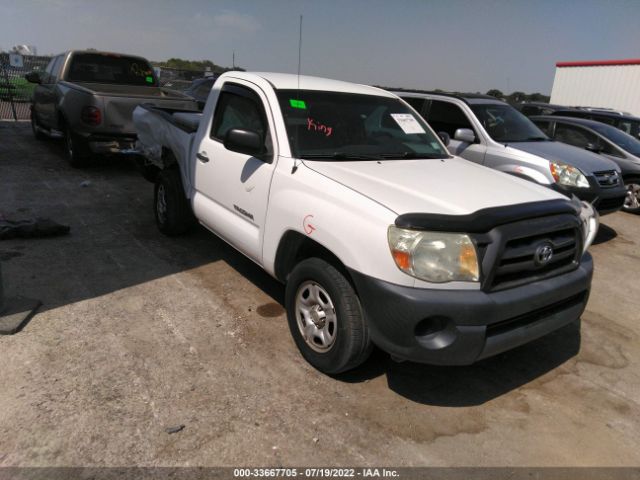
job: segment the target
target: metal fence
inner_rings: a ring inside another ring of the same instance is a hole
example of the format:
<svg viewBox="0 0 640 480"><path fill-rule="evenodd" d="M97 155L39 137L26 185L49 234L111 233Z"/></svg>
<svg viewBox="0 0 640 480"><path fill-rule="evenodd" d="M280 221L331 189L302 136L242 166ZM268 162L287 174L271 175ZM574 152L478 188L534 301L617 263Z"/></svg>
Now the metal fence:
<svg viewBox="0 0 640 480"><path fill-rule="evenodd" d="M51 58L47 56L23 56L23 67L15 67L10 65L8 53L0 53L0 120L24 120L29 119L29 112L31 97L35 85L28 82L24 77L25 74L34 71L44 71Z"/></svg>
<svg viewBox="0 0 640 480"><path fill-rule="evenodd" d="M50 60L51 56L23 56L23 67L10 66L9 53L0 53L0 120L30 120L30 103L35 85L27 81L24 77L27 73L34 71L44 71ZM154 66L161 86L177 90L186 90L191 84L194 79L209 76L213 72L198 70L184 70Z"/></svg>

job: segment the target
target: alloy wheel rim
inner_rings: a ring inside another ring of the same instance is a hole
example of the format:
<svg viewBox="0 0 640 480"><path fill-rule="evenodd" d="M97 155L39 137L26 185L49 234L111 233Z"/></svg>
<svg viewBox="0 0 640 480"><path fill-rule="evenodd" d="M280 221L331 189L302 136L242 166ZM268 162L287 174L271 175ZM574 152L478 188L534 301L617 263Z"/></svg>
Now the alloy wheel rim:
<svg viewBox="0 0 640 480"><path fill-rule="evenodd" d="M67 133L66 137L65 135L65 140L67 151L69 158L73 158L74 149L73 148L73 142L71 138L71 135Z"/></svg>
<svg viewBox="0 0 640 480"><path fill-rule="evenodd" d="M640 184L632 183L627 185L627 193L625 198L624 207L626 209L635 209L640 208Z"/></svg>
<svg viewBox="0 0 640 480"><path fill-rule="evenodd" d="M314 281L305 281L300 286L296 294L296 303L295 307L296 321L300 332L307 345L313 350L319 353L325 353L330 350L335 343L337 336L337 317L334 305L331 298L324 288Z"/></svg>

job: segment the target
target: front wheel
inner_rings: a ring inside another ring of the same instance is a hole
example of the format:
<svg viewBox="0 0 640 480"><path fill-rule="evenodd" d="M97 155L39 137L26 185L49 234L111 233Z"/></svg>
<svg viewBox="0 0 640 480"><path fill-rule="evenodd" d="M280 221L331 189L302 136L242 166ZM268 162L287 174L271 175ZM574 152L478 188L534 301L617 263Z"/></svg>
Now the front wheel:
<svg viewBox="0 0 640 480"><path fill-rule="evenodd" d="M336 374L355 368L367 359L372 349L369 332L358 297L351 284L339 270L329 263L319 258L311 258L298 263L287 280L285 299L289 328L296 344L302 355L313 367L327 374Z"/></svg>
<svg viewBox="0 0 640 480"><path fill-rule="evenodd" d="M624 181L627 192L624 204L622 209L627 212L636 214L640 214L640 177L631 177L624 180Z"/></svg>
<svg viewBox="0 0 640 480"><path fill-rule="evenodd" d="M46 136L42 131L38 123L36 115L33 108L31 110L30 118L32 131L34 136L36 140L42 141L46 139Z"/></svg>
<svg viewBox="0 0 640 480"><path fill-rule="evenodd" d="M168 169L160 172L156 177L154 201L154 207L156 222L157 226L161 233L170 236L174 236L182 234L188 231L195 221L188 199L186 197L178 169Z"/></svg>

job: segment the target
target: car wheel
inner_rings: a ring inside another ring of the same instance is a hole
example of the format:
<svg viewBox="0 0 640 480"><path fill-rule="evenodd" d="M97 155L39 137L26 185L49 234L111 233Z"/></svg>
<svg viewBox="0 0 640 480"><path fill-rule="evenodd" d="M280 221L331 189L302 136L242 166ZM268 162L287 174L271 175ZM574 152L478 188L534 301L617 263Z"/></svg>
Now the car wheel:
<svg viewBox="0 0 640 480"><path fill-rule="evenodd" d="M64 126L64 146L67 159L70 165L75 168L81 168L87 165L89 158L89 150L87 142L78 135L74 133L69 126Z"/></svg>
<svg viewBox="0 0 640 480"><path fill-rule="evenodd" d="M302 355L313 367L327 374L336 374L355 368L367 359L373 348L358 296L345 276L331 264L319 258L311 258L301 262L294 269L287 280L285 298L289 328L296 344Z"/></svg>
<svg viewBox="0 0 640 480"><path fill-rule="evenodd" d="M170 236L174 236L182 234L188 231L193 225L195 221L188 199L186 197L178 169L162 170L156 177L154 200L154 207L156 222L157 226L161 233Z"/></svg>
<svg viewBox="0 0 640 480"><path fill-rule="evenodd" d="M33 134L36 140L37 140L41 141L47 139L46 135L42 132L37 121L37 118L32 108L31 110L30 118L31 122L31 126Z"/></svg>
<svg viewBox="0 0 640 480"><path fill-rule="evenodd" d="M624 179L625 187L627 190L625 201L622 209L627 212L631 213L640 214L640 177L630 177Z"/></svg>

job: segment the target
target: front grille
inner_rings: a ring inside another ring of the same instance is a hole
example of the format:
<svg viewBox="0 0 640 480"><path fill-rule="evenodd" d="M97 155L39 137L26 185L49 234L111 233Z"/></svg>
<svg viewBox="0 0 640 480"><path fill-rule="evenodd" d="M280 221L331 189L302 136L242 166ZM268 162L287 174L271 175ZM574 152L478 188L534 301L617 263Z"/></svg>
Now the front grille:
<svg viewBox="0 0 640 480"><path fill-rule="evenodd" d="M610 188L618 186L620 182L620 178L617 171L613 170L604 171L594 172L594 175L599 185L603 188Z"/></svg>
<svg viewBox="0 0 640 480"><path fill-rule="evenodd" d="M573 307L584 303L588 292L586 290L567 299L561 301L519 316L498 322L487 326L486 333L487 337L498 335L526 326L553 315Z"/></svg>
<svg viewBox="0 0 640 480"><path fill-rule="evenodd" d="M485 274L483 285L483 290L496 291L514 287L571 271L578 267L582 249L582 237L580 228L576 221L560 217L548 217L548 218L497 227L489 236L493 238L485 248L480 249L483 254L483 270Z"/></svg>

